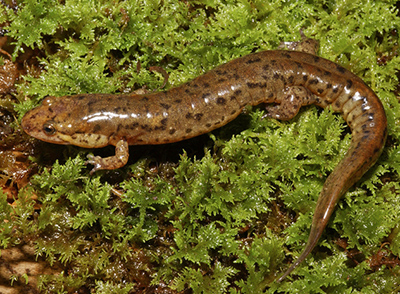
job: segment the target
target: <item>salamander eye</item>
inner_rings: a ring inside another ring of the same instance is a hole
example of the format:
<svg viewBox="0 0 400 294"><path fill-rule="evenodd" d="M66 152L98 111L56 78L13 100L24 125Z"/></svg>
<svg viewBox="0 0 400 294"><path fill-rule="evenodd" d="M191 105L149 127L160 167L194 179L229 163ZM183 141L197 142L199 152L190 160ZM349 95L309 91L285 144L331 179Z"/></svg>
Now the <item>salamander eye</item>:
<svg viewBox="0 0 400 294"><path fill-rule="evenodd" d="M43 126L43 130L46 134L47 135L54 135L56 131L56 128L54 126L54 122L52 121L47 121Z"/></svg>

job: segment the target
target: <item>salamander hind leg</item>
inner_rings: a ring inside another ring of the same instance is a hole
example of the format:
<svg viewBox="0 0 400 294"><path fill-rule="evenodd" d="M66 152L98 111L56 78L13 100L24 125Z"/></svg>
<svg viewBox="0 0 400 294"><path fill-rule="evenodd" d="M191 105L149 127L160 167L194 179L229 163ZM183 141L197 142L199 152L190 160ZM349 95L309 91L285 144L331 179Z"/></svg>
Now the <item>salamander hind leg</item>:
<svg viewBox="0 0 400 294"><path fill-rule="evenodd" d="M127 163L129 155L129 146L126 140L121 140L117 142L114 156L103 158L99 156L88 155L89 160L84 163L86 164L90 164L94 165L93 169L90 171L90 175L99 170L109 169L107 170L117 169L123 167Z"/></svg>
<svg viewBox="0 0 400 294"><path fill-rule="evenodd" d="M296 116L302 106L311 104L315 102L314 95L305 88L300 86L292 86L294 87L289 87L283 91L281 91L277 94L274 105L267 105L266 107L267 113L262 117L268 117L281 120L289 120Z"/></svg>

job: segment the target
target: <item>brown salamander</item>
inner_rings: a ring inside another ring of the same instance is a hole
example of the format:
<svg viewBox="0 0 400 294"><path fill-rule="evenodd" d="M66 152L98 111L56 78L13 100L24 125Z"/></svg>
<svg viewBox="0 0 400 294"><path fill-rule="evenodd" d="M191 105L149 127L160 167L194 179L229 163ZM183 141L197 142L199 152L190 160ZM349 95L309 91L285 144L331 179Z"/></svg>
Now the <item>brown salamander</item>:
<svg viewBox="0 0 400 294"><path fill-rule="evenodd" d="M362 80L341 66L317 56L301 52L277 50L255 53L230 61L187 83L167 91L141 95L83 94L71 96L45 98L40 106L28 112L22 119L22 126L27 134L44 141L60 144L71 144L88 148L103 147L110 144L116 147L116 155L105 158L91 156L88 162L94 165L91 173L103 169L115 169L124 166L128 159L128 145L163 144L183 140L209 132L228 123L236 117L246 105L256 105L262 103L274 103L267 107L267 116L278 119L287 120L294 117L302 105L316 104L321 107L330 107L335 111L341 113L352 132L352 143L346 155L327 179L320 194L313 219L309 238L304 251L293 264L277 281L282 281L297 266L303 261L316 245L340 197L375 163L382 151L386 138L387 121L383 107L378 97Z"/></svg>

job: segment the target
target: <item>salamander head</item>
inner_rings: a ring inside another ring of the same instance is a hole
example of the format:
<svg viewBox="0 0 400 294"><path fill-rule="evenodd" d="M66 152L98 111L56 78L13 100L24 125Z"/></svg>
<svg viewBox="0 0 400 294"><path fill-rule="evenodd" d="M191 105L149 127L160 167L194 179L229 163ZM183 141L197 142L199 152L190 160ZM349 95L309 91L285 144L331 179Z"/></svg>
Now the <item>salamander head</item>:
<svg viewBox="0 0 400 294"><path fill-rule="evenodd" d="M87 148L94 148L103 147L109 144L107 135L95 133L89 130L89 126L81 119L84 111L83 105L80 105L76 100L72 101L67 97L58 98L52 97L48 97L43 100L41 105L27 112L22 119L21 124L25 132L29 135L40 140L56 144L70 145L74 145Z"/></svg>

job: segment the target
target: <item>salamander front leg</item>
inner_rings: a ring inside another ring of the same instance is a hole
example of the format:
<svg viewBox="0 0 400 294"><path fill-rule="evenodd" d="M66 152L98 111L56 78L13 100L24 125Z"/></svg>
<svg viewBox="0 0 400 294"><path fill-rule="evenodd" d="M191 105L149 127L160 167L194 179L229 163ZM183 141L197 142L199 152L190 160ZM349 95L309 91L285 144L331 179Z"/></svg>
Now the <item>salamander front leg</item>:
<svg viewBox="0 0 400 294"><path fill-rule="evenodd" d="M315 101L314 95L305 88L300 86L287 87L284 91L279 92L275 99L276 105L267 105L266 107L267 113L262 117L269 117L280 120L287 120L291 119L296 116L301 106L308 105L314 103Z"/></svg>
<svg viewBox="0 0 400 294"><path fill-rule="evenodd" d="M103 170L105 169L109 170L116 169L123 167L127 163L129 156L129 146L126 140L121 140L117 142L115 150L115 155L109 157L103 158L99 156L88 155L89 160L84 163L86 164L90 164L94 165L93 169L90 171L90 175L99 170Z"/></svg>

